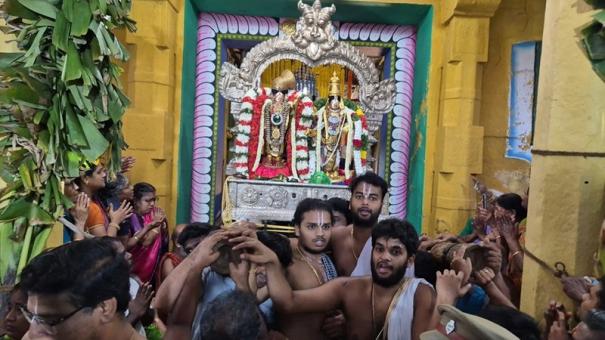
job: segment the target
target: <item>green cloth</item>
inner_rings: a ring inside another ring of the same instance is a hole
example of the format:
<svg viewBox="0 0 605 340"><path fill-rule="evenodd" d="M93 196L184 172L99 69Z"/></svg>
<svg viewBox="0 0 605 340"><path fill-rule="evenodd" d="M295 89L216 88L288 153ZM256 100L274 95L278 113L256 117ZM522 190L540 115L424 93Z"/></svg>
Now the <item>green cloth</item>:
<svg viewBox="0 0 605 340"><path fill-rule="evenodd" d="M458 236L460 237L467 236L473 233L473 219L471 216L467 221L467 222L463 229L459 234Z"/></svg>

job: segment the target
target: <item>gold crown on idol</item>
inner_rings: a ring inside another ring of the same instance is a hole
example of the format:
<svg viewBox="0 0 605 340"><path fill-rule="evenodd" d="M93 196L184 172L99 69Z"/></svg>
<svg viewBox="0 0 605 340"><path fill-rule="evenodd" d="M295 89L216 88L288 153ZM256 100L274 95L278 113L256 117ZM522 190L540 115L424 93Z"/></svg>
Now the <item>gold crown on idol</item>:
<svg viewBox="0 0 605 340"><path fill-rule="evenodd" d="M296 86L296 80L294 74L289 70L284 70L281 74L281 75L275 78L272 83L272 89L279 90L293 90Z"/></svg>
<svg viewBox="0 0 605 340"><path fill-rule="evenodd" d="M341 95L340 90L340 80L338 76L337 75L336 71L334 71L332 77L330 78L329 89L329 96L337 96L339 97Z"/></svg>

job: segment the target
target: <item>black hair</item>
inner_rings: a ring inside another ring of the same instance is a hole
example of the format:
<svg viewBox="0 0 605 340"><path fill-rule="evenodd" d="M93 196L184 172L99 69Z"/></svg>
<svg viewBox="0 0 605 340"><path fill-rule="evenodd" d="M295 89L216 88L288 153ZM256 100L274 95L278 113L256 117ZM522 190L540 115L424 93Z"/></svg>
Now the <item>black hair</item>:
<svg viewBox="0 0 605 340"><path fill-rule="evenodd" d="M600 332L605 332L605 310L601 309L593 309L588 312L583 321L591 331Z"/></svg>
<svg viewBox="0 0 605 340"><path fill-rule="evenodd" d="M207 223L195 222L187 225L182 231L178 237L177 242L180 245L184 247L186 242L192 239L207 236L212 230L218 229L213 226Z"/></svg>
<svg viewBox="0 0 605 340"><path fill-rule="evenodd" d="M200 327L202 339L217 340L254 340L258 339L263 328L263 322L255 297L248 293L243 292L239 290L233 290L221 294L211 301L206 308L202 315Z"/></svg>
<svg viewBox="0 0 605 340"><path fill-rule="evenodd" d="M501 207L507 210L515 210L515 221L519 222L526 218L527 214L527 210L523 207L522 202L522 198L518 194L512 193L508 193L500 195L496 199L496 203Z"/></svg>
<svg viewBox="0 0 605 340"><path fill-rule="evenodd" d="M393 238L399 239L404 245L409 256L416 254L419 243L419 238L414 226L410 223L408 221L396 218L389 218L379 222L372 230L372 247L374 247L377 240L384 237L388 239Z"/></svg>
<svg viewBox="0 0 605 340"><path fill-rule="evenodd" d="M324 211L329 213L331 222L330 224L334 224L334 218L331 206L325 201L318 199L310 198L306 198L299 202L294 213L293 222L293 226L300 226L303 220L303 216L306 212L313 211Z"/></svg>
<svg viewBox="0 0 605 340"><path fill-rule="evenodd" d="M334 197L327 200L328 205L329 204L333 211L339 212L343 214L346 220L347 225L353 223L353 217L351 212L349 208L349 201L343 199L338 197Z"/></svg>
<svg viewBox="0 0 605 340"><path fill-rule="evenodd" d="M415 255L414 264L415 277L419 278L423 278L432 285L435 286L436 282L436 272L439 271L439 266L437 262L431 254L425 251L418 250Z"/></svg>
<svg viewBox="0 0 605 340"><path fill-rule="evenodd" d="M123 173L117 172L115 180L106 182L106 186L99 190L97 194L101 201L105 203L108 207L109 204L107 202L114 200L118 200L121 191L126 188L129 182L127 177Z"/></svg>
<svg viewBox="0 0 605 340"><path fill-rule="evenodd" d="M86 170L82 171L81 170L80 176L74 178L73 181L77 186L81 188L83 183L82 180L82 176L87 177L89 177L93 174L97 167L97 165L93 163L89 162L85 162L84 167L85 165Z"/></svg>
<svg viewBox="0 0 605 340"><path fill-rule="evenodd" d="M350 183L349 188L352 195L359 184L365 183L381 188L383 200L388 191L388 184L383 178L372 172L367 172L362 175L354 178Z"/></svg>
<svg viewBox="0 0 605 340"><path fill-rule="evenodd" d="M18 292L23 293L27 298L27 291L24 289L23 288L21 282L14 284L9 294L11 295Z"/></svg>
<svg viewBox="0 0 605 340"><path fill-rule="evenodd" d="M541 340L540 328L535 320L530 316L514 308L507 306L489 304L479 312L478 316L493 322L508 330L522 340Z"/></svg>
<svg viewBox="0 0 605 340"><path fill-rule="evenodd" d="M33 259L23 270L21 274L21 285L28 294L55 295L65 293L74 307L95 307L104 300L115 298L117 302L117 311L124 312L127 308L130 300L129 287L129 266L122 253L118 252L112 241L102 238L94 238L69 243L44 252Z"/></svg>
<svg viewBox="0 0 605 340"><path fill-rule="evenodd" d="M133 190L133 197L135 201L136 201L140 200L143 196L144 194L151 193L155 193L156 191L155 187L152 185L148 183L144 182L139 182L134 185Z"/></svg>
<svg viewBox="0 0 605 340"><path fill-rule="evenodd" d="M289 239L283 235L266 231L257 231L257 236L260 242L275 252L282 266L286 269L292 262L292 250Z"/></svg>

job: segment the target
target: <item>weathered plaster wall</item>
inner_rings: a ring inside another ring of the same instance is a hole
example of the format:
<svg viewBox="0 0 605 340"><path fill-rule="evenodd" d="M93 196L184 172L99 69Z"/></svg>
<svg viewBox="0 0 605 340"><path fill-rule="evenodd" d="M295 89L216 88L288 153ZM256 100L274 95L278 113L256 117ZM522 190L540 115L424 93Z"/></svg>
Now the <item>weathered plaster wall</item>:
<svg viewBox="0 0 605 340"><path fill-rule="evenodd" d="M578 45L576 30L589 22L594 14L579 0L547 1L545 19L536 124L531 171L528 223L526 247L549 264L561 261L565 264L570 275L591 275L593 266L592 255L597 250L599 230L605 213L605 104L603 98L605 84L593 71L589 62ZM541 314L550 299L563 299L561 285L550 273L525 256L521 309L537 317Z"/></svg>
<svg viewBox="0 0 605 340"><path fill-rule="evenodd" d="M509 96L511 76L511 53L512 45L521 42L528 41L541 40L544 22L545 0L503 0L491 21L489 55L483 70L482 95L481 108L479 118L479 125L484 126L483 172L480 177L488 187L504 192L511 192L524 193L528 185L530 164L528 162L504 157L506 148L506 142L509 113Z"/></svg>

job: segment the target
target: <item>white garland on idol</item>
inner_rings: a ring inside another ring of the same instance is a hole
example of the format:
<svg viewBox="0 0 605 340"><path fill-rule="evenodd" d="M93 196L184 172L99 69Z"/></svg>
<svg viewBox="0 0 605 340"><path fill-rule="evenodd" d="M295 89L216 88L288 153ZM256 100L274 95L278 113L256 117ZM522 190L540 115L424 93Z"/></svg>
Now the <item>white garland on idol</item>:
<svg viewBox="0 0 605 340"><path fill-rule="evenodd" d="M353 156L353 143L354 131L349 131L354 128L353 122L351 116L351 115L356 113L354 111L346 107L345 108L345 113L347 122L347 126L350 126L347 136L346 148L345 159L345 179L348 179L352 177L350 166Z"/></svg>
<svg viewBox="0 0 605 340"><path fill-rule="evenodd" d="M237 155L235 160L236 166L236 173L248 177L248 168L247 164L248 160L248 145L250 140L251 124L253 114L253 106L252 102L256 99L257 93L254 89L250 89L244 96L239 115L239 123L237 127L236 146L235 150Z"/></svg>
<svg viewBox="0 0 605 340"><path fill-rule="evenodd" d="M361 149L354 148L356 149L353 151L354 157L355 174L358 176L364 173L365 171L362 164L361 155ZM356 140L361 140L363 132L363 128L361 119L358 119L358 120L354 122L354 135L353 139Z"/></svg>
<svg viewBox="0 0 605 340"><path fill-rule="evenodd" d="M309 167L309 155L307 133L308 129L311 128L314 109L312 100L308 96L303 96L300 103L303 107L301 114L301 118L299 126L296 130L296 143L291 145L295 149L293 153L296 157L297 174L300 174L300 180L306 181L310 178L311 174Z"/></svg>

